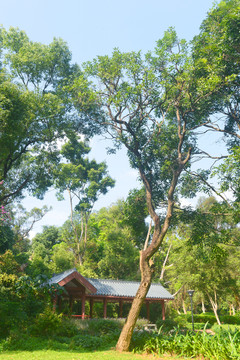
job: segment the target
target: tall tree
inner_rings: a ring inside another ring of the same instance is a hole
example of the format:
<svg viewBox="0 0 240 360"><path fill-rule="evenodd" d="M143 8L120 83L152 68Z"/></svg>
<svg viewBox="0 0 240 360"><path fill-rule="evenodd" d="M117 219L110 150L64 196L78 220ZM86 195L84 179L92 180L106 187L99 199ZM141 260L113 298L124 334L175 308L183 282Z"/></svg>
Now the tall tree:
<svg viewBox="0 0 240 360"><path fill-rule="evenodd" d="M60 139L64 139L70 132L87 131L92 134L93 127L88 128L88 116L91 111L90 107L87 111L77 111L68 94L65 90L65 86L69 86L81 73L79 66L71 63L71 54L65 42L60 39L55 39L49 45L45 45L30 41L26 34L22 31L12 28L7 31L1 27L0 32L1 59L0 74L0 146L1 150L0 165L0 181L2 185L0 189L0 204L10 203L12 198L21 197L25 189L37 197L41 198L48 187L52 185L52 165L59 160L58 144Z"/></svg>
<svg viewBox="0 0 240 360"><path fill-rule="evenodd" d="M204 125L204 130L210 133L214 132L224 136L224 139L229 151L230 156L215 170L219 177L220 191L231 191L235 205L235 214L239 213L239 169L240 153L239 149L240 143L240 76L240 47L239 43L240 23L240 0L224 0L212 8L207 17L203 22L201 26L199 35L195 37L192 43L193 47L193 57L196 70L196 76L200 76L204 78L212 77L212 74L216 74L225 82L225 86L218 92L213 94L209 105L215 113L215 117L208 117Z"/></svg>
<svg viewBox="0 0 240 360"><path fill-rule="evenodd" d="M224 0L212 8L207 17L203 22L200 29L200 34L193 39L193 56L196 68L196 76L203 76L206 78L215 74L222 78L227 84L215 95L210 104L214 111L222 115L206 119L205 127L210 131L216 131L225 135L227 139L227 143L230 148L235 144L239 146L240 142L240 101L239 83L240 61L240 47L239 43L240 23L240 0Z"/></svg>
<svg viewBox="0 0 240 360"><path fill-rule="evenodd" d="M105 112L105 120L102 124L112 136L116 146L122 145L126 146L131 166L138 169L140 177L145 188L148 211L154 225L152 237L148 244L140 253L141 282L117 345L118 350L128 350L133 330L142 305L151 284L153 268L152 263L152 257L158 250L167 232L174 213L175 206L184 184L183 172L190 168L191 161L196 160L199 150L197 146L197 130L205 123L210 111L209 103L213 93L217 93L224 84L223 79L217 74L207 79L195 76L193 63L191 58L188 54L188 48L186 42L178 39L174 30L170 29L157 44L154 53L147 53L144 57L139 53L122 53L118 50L114 51L111 57L107 56L100 56L91 63L86 64L86 73L94 79L92 95L90 101L96 101ZM79 100L85 95L82 90L84 82L77 82ZM202 178L206 179L207 173L202 170ZM100 84L99 88L94 85L95 81Z"/></svg>

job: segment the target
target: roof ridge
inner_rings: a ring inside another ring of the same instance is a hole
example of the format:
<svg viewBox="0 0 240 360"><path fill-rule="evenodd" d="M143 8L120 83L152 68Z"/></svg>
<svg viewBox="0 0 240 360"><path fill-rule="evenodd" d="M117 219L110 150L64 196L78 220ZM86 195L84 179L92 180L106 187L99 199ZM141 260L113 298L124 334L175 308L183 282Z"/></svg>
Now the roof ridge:
<svg viewBox="0 0 240 360"><path fill-rule="evenodd" d="M142 281L138 280L140 281L134 280L129 280L117 279L119 280L115 279L110 279L94 278L85 278L88 280L99 280L103 281L118 282L122 282L135 283L139 283Z"/></svg>

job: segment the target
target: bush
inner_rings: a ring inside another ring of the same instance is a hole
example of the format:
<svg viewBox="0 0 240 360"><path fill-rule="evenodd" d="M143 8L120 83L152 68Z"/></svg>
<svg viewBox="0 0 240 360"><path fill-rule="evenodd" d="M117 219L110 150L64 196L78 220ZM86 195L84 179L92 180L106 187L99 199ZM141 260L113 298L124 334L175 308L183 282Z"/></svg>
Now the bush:
<svg viewBox="0 0 240 360"><path fill-rule="evenodd" d="M216 318L214 314L206 314L202 313L204 314L194 314L193 319L194 317L194 322L199 323L204 323L202 324L208 323L212 325L213 325L217 322ZM191 315L188 315L187 318L188 322L190 323L192 320Z"/></svg>
<svg viewBox="0 0 240 360"><path fill-rule="evenodd" d="M240 325L240 316L238 315L223 315L219 317L221 318L220 319L221 323L230 324L236 325Z"/></svg>
<svg viewBox="0 0 240 360"><path fill-rule="evenodd" d="M92 351L92 350L96 350L100 348L102 348L106 346L106 341L104 337L91 336L87 335L78 335L78 336L73 337L70 345L71 349L82 349Z"/></svg>
<svg viewBox="0 0 240 360"><path fill-rule="evenodd" d="M102 335L110 334L116 332L120 332L121 325L118 321L107 319L91 319L93 320L89 320L89 324L88 325L89 331L91 334Z"/></svg>
<svg viewBox="0 0 240 360"><path fill-rule="evenodd" d="M78 333L78 329L74 323L67 319L63 319L61 314L59 315L51 310L48 307L45 311L37 316L32 326L29 327L29 331L31 335L38 336L43 336L47 337L54 336L64 336L68 337L73 336Z"/></svg>
<svg viewBox="0 0 240 360"><path fill-rule="evenodd" d="M188 324L188 320L186 315L182 314L183 315L178 315L174 317L174 321L176 322L178 327L182 328L186 328Z"/></svg>
<svg viewBox="0 0 240 360"><path fill-rule="evenodd" d="M160 327L163 331L167 331L167 332L177 327L178 327L178 323L175 320L171 319L167 319L165 320L157 320L156 323L158 330Z"/></svg>
<svg viewBox="0 0 240 360"><path fill-rule="evenodd" d="M0 337L5 337L9 335L11 329L13 329L17 327L19 328L24 324L25 324L28 318L26 313L24 310L23 306L19 302L13 301L5 301L2 299L0 299L0 317L1 321L0 332Z"/></svg>
<svg viewBox="0 0 240 360"><path fill-rule="evenodd" d="M212 327L210 323L196 323L198 322L194 323L194 329L197 330L210 329ZM192 330L192 322L191 324L189 323L187 327L188 330Z"/></svg>

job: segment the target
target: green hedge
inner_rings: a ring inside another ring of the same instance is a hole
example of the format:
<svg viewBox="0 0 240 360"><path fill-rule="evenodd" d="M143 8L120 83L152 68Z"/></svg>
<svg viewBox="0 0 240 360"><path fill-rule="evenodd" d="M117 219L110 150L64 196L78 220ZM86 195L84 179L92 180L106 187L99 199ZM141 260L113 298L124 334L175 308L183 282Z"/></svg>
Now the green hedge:
<svg viewBox="0 0 240 360"><path fill-rule="evenodd" d="M212 325L216 324L217 322L215 315L211 313L203 313L201 314L195 314L193 315L194 321L194 323L200 323L204 324L208 323ZM221 323L223 324L227 324L240 325L240 315L238 314L236 315L220 315L219 318ZM191 324L192 322L192 317L190 313L186 314L181 314L174 317L174 321L181 327L183 327L187 325L186 323Z"/></svg>
<svg viewBox="0 0 240 360"><path fill-rule="evenodd" d="M224 315L220 316L220 319L221 323L230 324L236 325L240 325L240 317L239 315L235 315L229 316L231 315Z"/></svg>

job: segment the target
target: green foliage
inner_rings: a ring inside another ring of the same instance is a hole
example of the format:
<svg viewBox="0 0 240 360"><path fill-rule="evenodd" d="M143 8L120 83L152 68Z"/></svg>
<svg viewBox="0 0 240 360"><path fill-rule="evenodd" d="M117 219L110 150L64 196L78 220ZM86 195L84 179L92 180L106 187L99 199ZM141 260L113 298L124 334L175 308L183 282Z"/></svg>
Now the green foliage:
<svg viewBox="0 0 240 360"><path fill-rule="evenodd" d="M92 319L89 323L89 332L96 335L103 335L115 333L119 333L119 331L121 327L120 323L117 321L112 320L108 319L98 319L96 320Z"/></svg>
<svg viewBox="0 0 240 360"><path fill-rule="evenodd" d="M134 189L130 191L123 205L123 209L122 209L124 217L123 220L124 223L131 228L135 243L141 249L145 241L148 229L145 222L146 218L148 214L145 191L143 187L142 189Z"/></svg>
<svg viewBox="0 0 240 360"><path fill-rule="evenodd" d="M230 190L233 194L235 200L239 203L240 199L240 187L239 183L240 171L239 167L240 155L240 147L236 146L232 148L230 156L219 166L216 169L215 173L218 177L220 181L221 187L221 191L228 191ZM238 214L238 209L236 209L236 213Z"/></svg>
<svg viewBox="0 0 240 360"><path fill-rule="evenodd" d="M40 275L45 275L50 278L51 272L47 263L39 256L34 256L32 260L30 261L28 266L26 270L26 272L29 276L36 277Z"/></svg>
<svg viewBox="0 0 240 360"><path fill-rule="evenodd" d="M89 153L90 149L86 141L84 142L79 140L77 136L72 134L68 142L63 145L61 150L62 160L55 172L55 185L60 195L65 189L77 195L78 201L76 208L79 212L90 210L100 194L106 194L109 188L113 187L115 182L107 173L107 165L103 162L98 164L95 160L90 160L85 156Z"/></svg>
<svg viewBox="0 0 240 360"><path fill-rule="evenodd" d="M17 274L19 271L19 267L20 267L16 260L15 256L13 255L12 251L8 250L7 250L4 254L0 255L0 274L6 274L10 275L11 274Z"/></svg>
<svg viewBox="0 0 240 360"><path fill-rule="evenodd" d="M199 332L195 333L191 332L181 333L178 329L166 335L161 330L158 334L140 333L134 334L130 348L136 352L144 352L161 355L165 353L176 354L180 356L195 357L202 356L214 360L214 359L223 360L238 359L240 347L240 331L231 332L221 331L215 335L210 335L205 332Z"/></svg>
<svg viewBox="0 0 240 360"><path fill-rule="evenodd" d="M88 127L89 122L85 112L76 109L73 102L67 92L66 88L72 85L81 72L79 66L71 63L71 54L65 42L56 38L48 45L30 41L26 34L18 29L11 28L7 31L1 28L1 48L4 67L1 68L0 92L1 113L0 132L1 161L0 166L0 181L4 180L0 195L0 202L9 203L10 199L23 196L23 189L36 196L42 198L47 188L53 184L53 168L60 159L58 140L68 137L72 132L85 131Z"/></svg>
<svg viewBox="0 0 240 360"><path fill-rule="evenodd" d="M20 276L19 279L17 275L4 273L0 275L0 310L3 327L3 332L6 336L13 329L17 328L21 329L50 303L50 290L44 286L44 282L47 282L45 277L40 278L40 277L33 279L28 276Z"/></svg>
<svg viewBox="0 0 240 360"><path fill-rule="evenodd" d="M91 215L89 221L88 232L89 236L88 245L86 249L86 260L83 271L88 275L91 268L98 277L115 279L119 278L124 279L135 279L138 275L137 273L139 252L135 244L140 240L136 237L135 238L132 228L128 223L124 212L125 208L125 204L124 201L119 201L115 204L114 204L108 208L101 208L98 212Z"/></svg>
<svg viewBox="0 0 240 360"><path fill-rule="evenodd" d="M47 255L39 253L36 249L39 244L41 244L46 250L51 250L54 245L60 242L59 235L59 229L55 226L43 226L43 230L42 233L38 233L32 240L32 249L34 253L43 257L43 258Z"/></svg>
<svg viewBox="0 0 240 360"><path fill-rule="evenodd" d="M15 239L14 233L10 226L7 224L0 221L0 254L3 254L6 250L11 249L14 243Z"/></svg>
<svg viewBox="0 0 240 360"><path fill-rule="evenodd" d="M59 273L66 270L73 268L75 263L75 259L74 255L70 250L66 243L62 242L59 244L57 244L53 246L50 266L51 270L55 273Z"/></svg>
<svg viewBox="0 0 240 360"><path fill-rule="evenodd" d="M47 307L42 313L38 314L34 320L32 325L28 329L29 333L34 336L47 337L60 336L71 337L77 334L78 330L74 323L67 320L62 317L64 316L58 314L51 309Z"/></svg>
<svg viewBox="0 0 240 360"><path fill-rule="evenodd" d="M18 299L14 300L7 299L7 301L3 298L2 297L2 291L0 294L0 315L1 321L0 334L0 338L6 338L9 334L11 330L18 328L18 329L22 329L22 326L27 323L28 317L24 307L25 307L23 303L19 303Z"/></svg>
<svg viewBox="0 0 240 360"><path fill-rule="evenodd" d="M64 318L60 315L56 314L52 310L47 308L43 313L38 314L36 318L32 320L32 324L28 326L27 330L23 330L21 333L16 329L12 331L9 337L2 343L3 350L32 350L48 348L52 349L81 350L93 351L93 350L109 348L110 346L114 346L118 336L119 336L121 324L119 322L111 320L91 320L84 322L83 326L77 322ZM46 341L47 338L51 341Z"/></svg>
<svg viewBox="0 0 240 360"><path fill-rule="evenodd" d="M158 319L156 322L157 327L158 329L160 328L165 332L169 332L169 331L174 329L175 328L179 325L180 326L177 322L177 321L170 318L165 319L167 320Z"/></svg>

